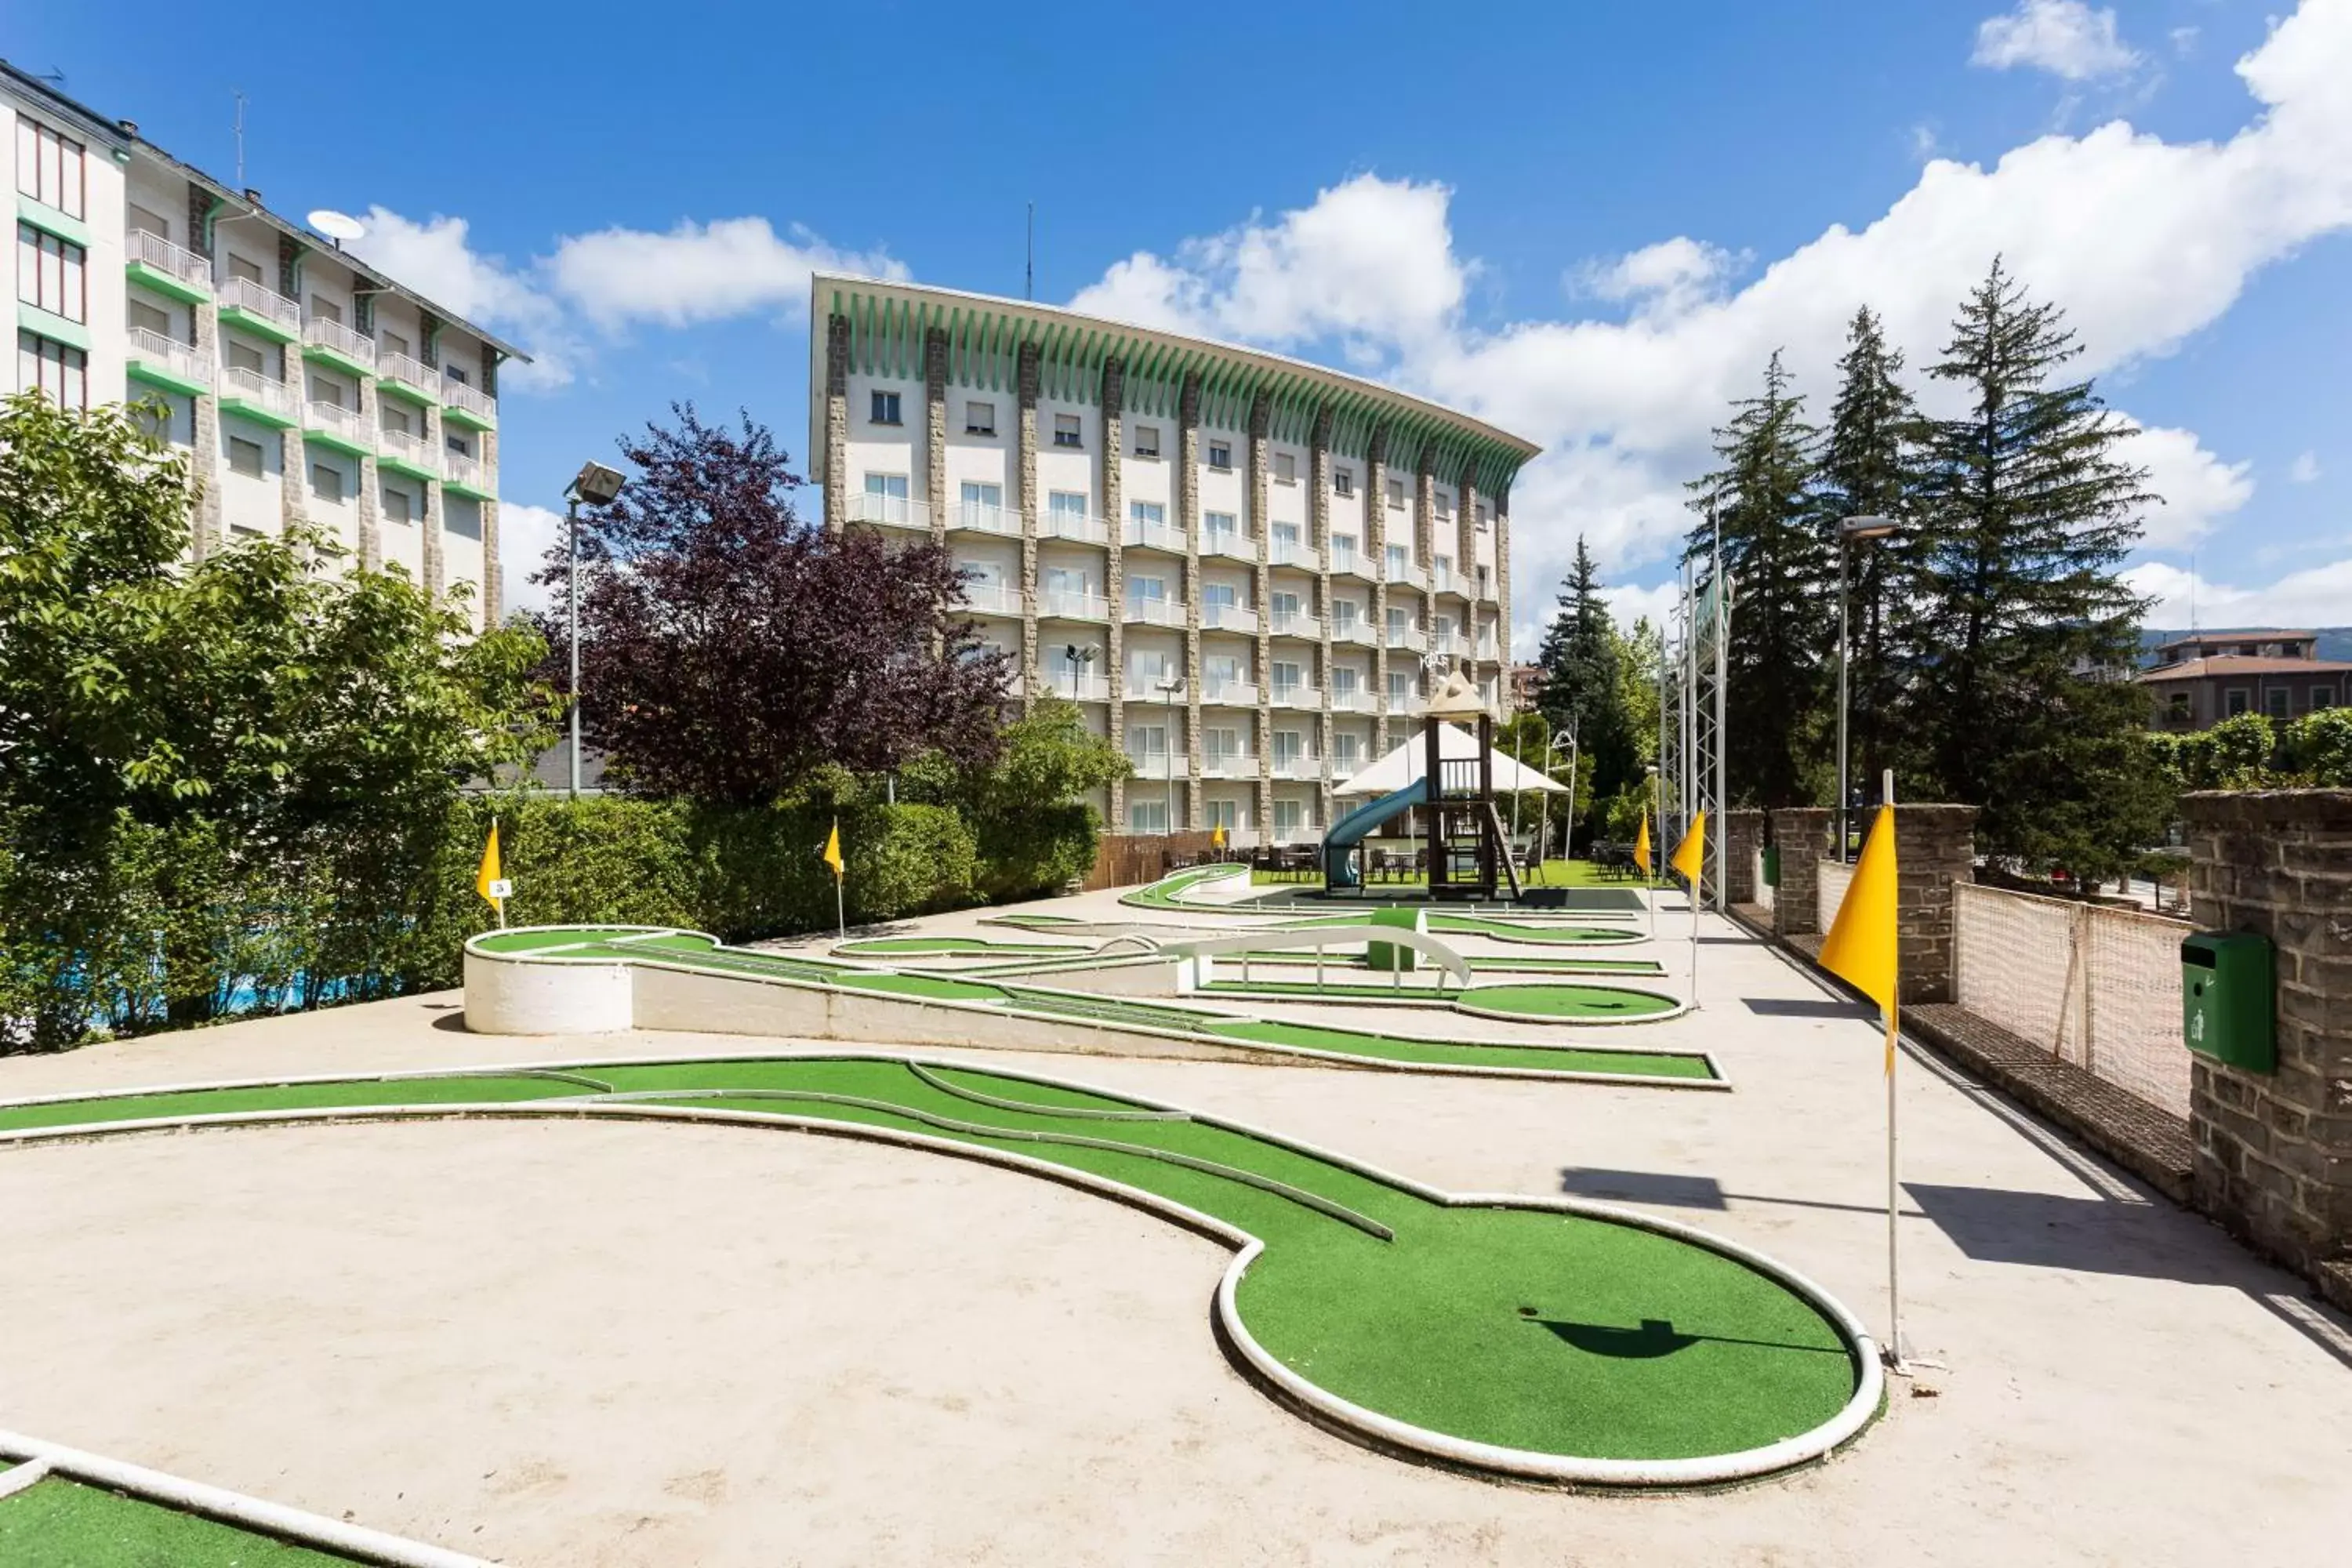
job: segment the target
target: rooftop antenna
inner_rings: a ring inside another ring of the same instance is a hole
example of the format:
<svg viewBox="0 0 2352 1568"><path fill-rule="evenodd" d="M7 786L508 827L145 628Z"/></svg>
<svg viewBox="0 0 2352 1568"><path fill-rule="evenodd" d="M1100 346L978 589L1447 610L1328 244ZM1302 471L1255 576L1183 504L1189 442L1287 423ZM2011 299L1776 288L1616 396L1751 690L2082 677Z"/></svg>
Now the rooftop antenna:
<svg viewBox="0 0 2352 1568"><path fill-rule="evenodd" d="M1024 266L1024 300L1034 300L1034 203L1033 199L1027 205L1026 233L1026 258Z"/></svg>
<svg viewBox="0 0 2352 1568"><path fill-rule="evenodd" d="M234 132L236 145L236 187L241 191L246 188L245 163L245 108L247 98L240 89L234 93L235 110L234 121Z"/></svg>

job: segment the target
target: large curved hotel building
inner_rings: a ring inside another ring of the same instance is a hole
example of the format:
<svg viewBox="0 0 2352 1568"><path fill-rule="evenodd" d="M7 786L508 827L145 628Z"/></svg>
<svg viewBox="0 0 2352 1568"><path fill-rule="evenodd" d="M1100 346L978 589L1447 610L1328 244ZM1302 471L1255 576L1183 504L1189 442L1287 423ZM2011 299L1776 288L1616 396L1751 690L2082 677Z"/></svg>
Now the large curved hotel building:
<svg viewBox="0 0 2352 1568"><path fill-rule="evenodd" d="M1237 842L1313 838L1331 819L1331 786L1402 740L1434 671L1467 668L1492 706L1508 701L1509 484L1538 447L1477 420L1369 382L1278 356L1010 300L822 273L813 280L811 439L828 524L902 530L948 543L967 570L970 603L989 641L1016 656L1019 695L1062 694L1135 762L1137 774L1104 802L1115 828L1139 833L1223 826Z"/></svg>

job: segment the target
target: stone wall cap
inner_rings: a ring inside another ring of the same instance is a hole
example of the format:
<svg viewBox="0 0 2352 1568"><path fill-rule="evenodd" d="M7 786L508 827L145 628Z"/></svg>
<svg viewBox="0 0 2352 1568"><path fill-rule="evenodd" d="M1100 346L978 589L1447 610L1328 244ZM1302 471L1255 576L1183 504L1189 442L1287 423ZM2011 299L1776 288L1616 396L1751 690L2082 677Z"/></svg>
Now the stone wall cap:
<svg viewBox="0 0 2352 1568"><path fill-rule="evenodd" d="M2202 791L2187 794L2180 799L2184 821L2192 826L2269 825L2321 826L2333 829L2352 828L2352 789L2288 789L2284 790Z"/></svg>

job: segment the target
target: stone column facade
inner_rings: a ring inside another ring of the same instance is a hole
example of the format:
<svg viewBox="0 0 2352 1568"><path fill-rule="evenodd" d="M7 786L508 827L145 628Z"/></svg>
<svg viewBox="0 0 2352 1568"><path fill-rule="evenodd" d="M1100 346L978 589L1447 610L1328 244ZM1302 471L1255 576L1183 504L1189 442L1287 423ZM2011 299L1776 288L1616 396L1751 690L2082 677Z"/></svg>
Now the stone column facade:
<svg viewBox="0 0 2352 1568"><path fill-rule="evenodd" d="M1169 825L1171 831L1192 826L1203 821L1203 792L1199 740L1202 733L1202 602L1203 580L1201 558L1201 512L1199 482L1201 379L1198 372L1188 372L1181 382L1177 424L1179 524L1185 542L1185 726L1183 741L1188 768L1184 823Z"/></svg>
<svg viewBox="0 0 2352 1568"><path fill-rule="evenodd" d="M480 604L482 629L494 630L502 621L504 573L500 556L499 502L494 499L480 501L483 561L483 581ZM499 437L495 428L479 433L478 446L484 474L484 488L495 497L498 490Z"/></svg>
<svg viewBox="0 0 2352 1568"><path fill-rule="evenodd" d="M946 394L950 340L944 328L932 327L926 330L924 346L926 393L925 446L925 493L930 535L934 542L944 546L950 506L947 479L948 413Z"/></svg>
<svg viewBox="0 0 2352 1568"><path fill-rule="evenodd" d="M1898 869L1899 999L1904 1004L1953 1001L1956 995L1956 883L1972 880L1974 872L1973 828L1979 807L1944 804L1898 805L1895 813ZM1788 882L1784 852L1782 892Z"/></svg>
<svg viewBox="0 0 2352 1568"><path fill-rule="evenodd" d="M1375 636L1371 664L1371 682L1377 696L1374 761L1387 752L1391 725L1388 699L1391 652L1388 641L1388 615L1393 594L1387 579L1385 508L1385 429L1375 429L1367 452L1367 484L1363 492L1366 519L1362 541L1376 574L1371 599L1371 616ZM1412 668L1409 654L1401 654L1402 668Z"/></svg>
<svg viewBox="0 0 2352 1568"><path fill-rule="evenodd" d="M1041 680L1038 624L1038 561L1037 405L1040 381L1038 348L1034 342L1025 342L1019 346L1016 365L1017 425L1017 484L1022 531L1021 563L1022 627L1021 667L1024 712L1033 708Z"/></svg>
<svg viewBox="0 0 2352 1568"><path fill-rule="evenodd" d="M1465 630L1469 650L1462 664L1475 681L1481 678L1486 663L1480 651L1479 631L1490 613L1476 588L1477 545L1476 514L1477 494L1475 479L1466 467L1456 480L1455 516L1456 559L1474 595Z"/></svg>
<svg viewBox="0 0 2352 1568"><path fill-rule="evenodd" d="M1733 808L1724 813L1725 879L1731 905L1755 905L1758 901L1756 858L1764 842L1765 813L1755 808Z"/></svg>
<svg viewBox="0 0 2352 1568"><path fill-rule="evenodd" d="M1112 747L1124 754L1124 563L1123 436L1124 363L1115 356L1106 359L1101 372L1100 506L1108 543L1106 593L1109 609L1106 643L1107 735ZM1125 830L1125 781L1116 782L1109 788L1111 831Z"/></svg>
<svg viewBox="0 0 2352 1568"><path fill-rule="evenodd" d="M1495 575L1498 647L1497 655L1500 664L1499 681L1505 704L1508 705L1509 671L1513 662L1512 642L1513 638L1512 603L1510 583L1509 526L1507 510L1508 491L1499 489L1492 499L1495 510L1493 529L1496 561Z"/></svg>
<svg viewBox="0 0 2352 1568"><path fill-rule="evenodd" d="M1327 403L1317 408L1310 426L1307 499L1309 547L1317 563L1320 623L1320 668L1318 674L1323 694L1318 721L1320 752L1327 760L1332 753L1334 727L1330 701L1334 659L1331 563L1328 543L1330 517L1329 447L1333 423L1332 410ZM1326 829L1331 825L1331 784L1328 774L1320 781L1318 793L1318 823Z"/></svg>
<svg viewBox="0 0 2352 1568"><path fill-rule="evenodd" d="M821 479L824 488L824 521L828 529L838 531L845 524L848 505L845 489L847 482L846 445L851 327L847 317L835 313L828 316L826 326L824 448Z"/></svg>
<svg viewBox="0 0 2352 1568"><path fill-rule="evenodd" d="M1247 417L1246 476L1248 517L1245 526L1254 533L1255 545L1255 594L1258 613L1255 661L1258 699L1255 727L1257 775L1254 806L1254 826L1263 842L1270 841L1273 812L1272 755L1273 739L1271 640L1270 527L1267 521L1270 479L1267 444L1272 408L1272 396L1262 390L1254 395Z"/></svg>
<svg viewBox="0 0 2352 1568"><path fill-rule="evenodd" d="M1819 932L1819 863L1829 849L1831 812L1825 807L1780 808L1770 812L1772 841L1780 849L1780 880L1775 893L1773 931L1780 938Z"/></svg>
<svg viewBox="0 0 2352 1568"><path fill-rule="evenodd" d="M2274 945L2276 1068L2258 1074L2201 1055L2191 1055L2192 1203L2259 1251L2316 1279L2328 1299L2352 1310L2352 789L2191 794L2182 803L2190 856L2189 886L2193 921L2201 929L2259 932Z"/></svg>
<svg viewBox="0 0 2352 1568"><path fill-rule="evenodd" d="M431 480L421 485L425 499L424 517L421 523L422 571L423 585L427 595L437 601L445 594L447 585L444 531L444 496L442 484ZM423 410L422 425L425 450L436 462L445 447L441 411L437 405L429 405Z"/></svg>

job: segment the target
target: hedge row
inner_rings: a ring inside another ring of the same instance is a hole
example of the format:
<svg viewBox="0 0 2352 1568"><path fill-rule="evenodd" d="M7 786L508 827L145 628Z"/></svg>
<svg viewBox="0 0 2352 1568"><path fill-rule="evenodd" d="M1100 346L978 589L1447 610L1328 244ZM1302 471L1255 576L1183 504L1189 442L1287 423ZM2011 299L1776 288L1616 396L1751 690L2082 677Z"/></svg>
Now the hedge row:
<svg viewBox="0 0 2352 1568"><path fill-rule="evenodd" d="M408 834L259 847L201 818L164 830L122 821L100 860L50 873L0 857L0 1051L58 1048L100 1034L135 1034L248 1012L305 1008L454 986L461 977L460 944L494 918L473 887L489 823L498 819L511 924L610 922L687 926L737 942L828 929L835 922L835 884L819 851L837 818L847 868L844 886L848 921L866 923L1056 890L1093 857L1095 823L1084 806L1055 813L984 858L973 830L952 806L905 803L727 810L676 802L531 795L462 799L421 814Z"/></svg>

